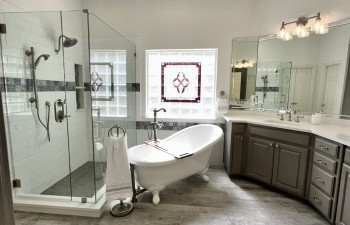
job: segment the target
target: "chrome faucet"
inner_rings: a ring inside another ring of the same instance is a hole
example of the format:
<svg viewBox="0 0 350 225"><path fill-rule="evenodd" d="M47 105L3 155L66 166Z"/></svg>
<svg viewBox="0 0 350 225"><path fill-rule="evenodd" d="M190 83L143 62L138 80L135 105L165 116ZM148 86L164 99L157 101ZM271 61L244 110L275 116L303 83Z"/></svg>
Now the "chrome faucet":
<svg viewBox="0 0 350 225"><path fill-rule="evenodd" d="M286 109L286 114L288 117L287 116L287 121L292 121L292 111L293 110L289 109L287 111Z"/></svg>
<svg viewBox="0 0 350 225"><path fill-rule="evenodd" d="M259 101L253 104L255 105L259 108L258 106L260 105L258 104L261 104L260 108L262 108L264 103L263 101Z"/></svg>
<svg viewBox="0 0 350 225"><path fill-rule="evenodd" d="M153 110L154 114L154 118L153 122L152 122L148 125L152 126L154 137L154 142L157 142L157 130L161 128L163 124L162 123L158 123L157 120L157 113L161 111L165 112L167 111L163 108L158 109L154 108Z"/></svg>

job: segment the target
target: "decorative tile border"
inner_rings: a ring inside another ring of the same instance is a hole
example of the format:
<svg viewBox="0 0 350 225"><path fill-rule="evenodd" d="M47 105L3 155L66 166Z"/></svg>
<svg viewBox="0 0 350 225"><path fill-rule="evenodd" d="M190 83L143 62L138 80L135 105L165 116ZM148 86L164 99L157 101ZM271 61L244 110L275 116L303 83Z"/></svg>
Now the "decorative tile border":
<svg viewBox="0 0 350 225"><path fill-rule="evenodd" d="M127 92L140 92L140 83L127 83L126 86ZM86 91L91 91L91 84L86 82L85 81L84 86ZM99 90L103 91L105 90L105 86L101 86ZM124 89L126 87L120 86L119 85L119 89L122 88ZM122 90L120 91L124 91L126 90Z"/></svg>
<svg viewBox="0 0 350 225"><path fill-rule="evenodd" d="M3 92L5 91L4 80L4 78L2 77L0 77L0 91Z"/></svg>
<svg viewBox="0 0 350 225"><path fill-rule="evenodd" d="M33 92L33 86L32 79L18 78L0 77L0 91L5 92L5 90L8 92ZM75 82L68 82L48 80L37 80L37 89L39 92L50 91L75 91L76 86ZM128 92L140 92L140 83L127 83L127 87L126 87ZM84 83L85 91L91 91L91 83Z"/></svg>
<svg viewBox="0 0 350 225"><path fill-rule="evenodd" d="M140 83L127 83L127 91L130 92L140 92Z"/></svg>
<svg viewBox="0 0 350 225"><path fill-rule="evenodd" d="M6 91L9 92L32 92L33 90L33 84L32 79L18 78L7 78L9 77L3 78L3 76L0 80L1 87L1 91L5 91L5 85L6 87ZM42 92L45 91L74 91L75 89L75 82L51 81L53 80L37 80L37 90Z"/></svg>
<svg viewBox="0 0 350 225"><path fill-rule="evenodd" d="M91 91L91 83L86 82L84 83L85 91Z"/></svg>
<svg viewBox="0 0 350 225"><path fill-rule="evenodd" d="M279 87L267 87L266 92L279 92ZM257 87L256 86L255 91L259 92L263 92L264 91L264 87Z"/></svg>
<svg viewBox="0 0 350 225"><path fill-rule="evenodd" d="M163 122L163 126L162 126L161 130L168 130L177 131L194 125L203 124L203 123L184 122ZM149 125L150 121L136 121L136 129L145 130L147 130ZM215 125L216 125L220 127L225 131L225 123L209 123Z"/></svg>

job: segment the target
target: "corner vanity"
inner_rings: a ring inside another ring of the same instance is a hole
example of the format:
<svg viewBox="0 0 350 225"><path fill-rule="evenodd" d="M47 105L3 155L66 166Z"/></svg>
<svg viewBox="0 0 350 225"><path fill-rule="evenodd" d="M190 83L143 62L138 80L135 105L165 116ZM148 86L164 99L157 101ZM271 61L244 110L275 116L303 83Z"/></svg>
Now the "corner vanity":
<svg viewBox="0 0 350 225"><path fill-rule="evenodd" d="M273 187L308 201L332 223L348 225L350 221L350 149L345 147L350 145L350 123L345 120L348 125L327 123L318 125L313 125L308 122L280 121L276 114L248 111L235 111L224 115L226 122L224 164L228 174L245 176Z"/></svg>

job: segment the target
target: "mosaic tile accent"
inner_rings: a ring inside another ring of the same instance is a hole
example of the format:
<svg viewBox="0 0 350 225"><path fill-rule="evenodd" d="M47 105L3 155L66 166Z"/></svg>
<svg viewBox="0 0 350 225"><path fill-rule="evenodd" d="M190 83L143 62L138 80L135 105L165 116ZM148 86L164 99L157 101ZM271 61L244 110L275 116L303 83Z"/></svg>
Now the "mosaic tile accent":
<svg viewBox="0 0 350 225"><path fill-rule="evenodd" d="M185 122L163 122L163 126L162 126L161 130L170 130L177 131L194 125L203 124L203 123ZM136 121L136 129L147 130L149 125L150 121ZM215 125L216 125L220 127L225 131L225 123L209 123Z"/></svg>
<svg viewBox="0 0 350 225"><path fill-rule="evenodd" d="M91 83L87 82L84 83L85 91L91 91Z"/></svg>
<svg viewBox="0 0 350 225"><path fill-rule="evenodd" d="M267 92L278 92L279 91L279 87L267 87L266 93ZM257 87L256 86L255 91L259 92L263 92L264 91L264 87Z"/></svg>
<svg viewBox="0 0 350 225"><path fill-rule="evenodd" d="M1 91L5 91L5 85L6 87L6 91L9 92L32 92L33 90L33 83L32 79L18 78L11 78L5 77L7 78L1 78L0 81L0 85L1 85L0 89ZM42 92L45 91L75 91L75 82L51 81L53 80L37 80L37 90Z"/></svg>
<svg viewBox="0 0 350 225"><path fill-rule="evenodd" d="M5 91L4 78L2 77L0 77L0 91L3 92Z"/></svg>
<svg viewBox="0 0 350 225"><path fill-rule="evenodd" d="M140 92L140 83L127 83L127 91L130 92Z"/></svg>
<svg viewBox="0 0 350 225"><path fill-rule="evenodd" d="M140 92L140 83L127 83L126 88L128 93L129 92ZM85 84L84 82L84 87L86 88L85 91L91 91L91 84L86 82ZM99 90L104 91L105 89L104 85L103 87L102 85ZM119 91L124 91L123 87L118 87L122 90Z"/></svg>

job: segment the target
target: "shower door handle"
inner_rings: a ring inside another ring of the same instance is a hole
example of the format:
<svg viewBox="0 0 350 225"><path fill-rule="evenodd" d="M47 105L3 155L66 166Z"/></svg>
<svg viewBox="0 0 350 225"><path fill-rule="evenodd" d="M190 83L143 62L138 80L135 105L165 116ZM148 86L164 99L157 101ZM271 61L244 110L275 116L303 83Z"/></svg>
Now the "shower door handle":
<svg viewBox="0 0 350 225"><path fill-rule="evenodd" d="M63 122L63 121L66 116L65 117L64 106L64 102L60 99L58 99L58 100L54 102L54 108L55 118L56 122L60 123Z"/></svg>

